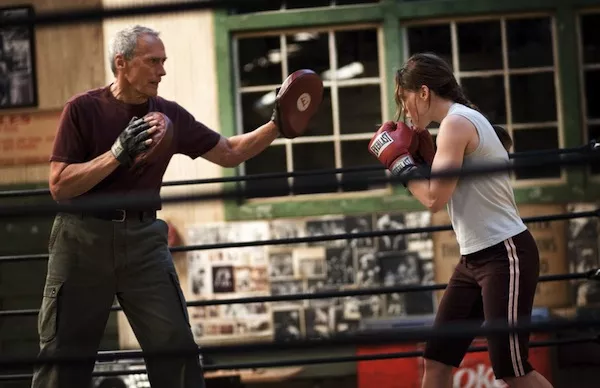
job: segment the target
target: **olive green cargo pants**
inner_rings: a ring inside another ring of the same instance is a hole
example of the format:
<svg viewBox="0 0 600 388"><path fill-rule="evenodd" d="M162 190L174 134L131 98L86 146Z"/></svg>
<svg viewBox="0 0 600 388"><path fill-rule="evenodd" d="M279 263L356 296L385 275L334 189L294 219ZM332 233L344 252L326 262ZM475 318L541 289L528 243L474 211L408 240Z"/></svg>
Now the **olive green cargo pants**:
<svg viewBox="0 0 600 388"><path fill-rule="evenodd" d="M40 356L76 356L94 357L103 335L112 304L116 296L144 352L187 350L188 357L145 358L150 383L153 388L205 388L200 356L188 356L198 348L192 334L184 298L167 243L168 225L160 219L139 217L120 222L73 214L59 214L55 219L49 241L49 263L38 322L40 345ZM35 369L32 388L90 388L94 361L70 366L66 364L43 365Z"/></svg>

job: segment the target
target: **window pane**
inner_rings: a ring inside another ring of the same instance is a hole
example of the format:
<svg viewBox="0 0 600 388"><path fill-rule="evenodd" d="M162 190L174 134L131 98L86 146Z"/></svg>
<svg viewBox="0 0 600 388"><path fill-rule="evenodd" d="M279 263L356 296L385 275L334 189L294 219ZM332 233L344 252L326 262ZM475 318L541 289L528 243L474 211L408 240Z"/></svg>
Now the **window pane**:
<svg viewBox="0 0 600 388"><path fill-rule="evenodd" d="M584 63L600 63L600 14L581 15L581 28L583 55Z"/></svg>
<svg viewBox="0 0 600 388"><path fill-rule="evenodd" d="M323 93L323 99L316 114L312 118L307 127L307 130L303 136L308 136L333 135L333 111L331 103L331 88L325 87Z"/></svg>
<svg viewBox="0 0 600 388"><path fill-rule="evenodd" d="M552 121L556 121L556 102L555 97L554 74L551 72L544 72L544 73L513 75L510 76L512 119L514 123L522 123Z"/></svg>
<svg viewBox="0 0 600 388"><path fill-rule="evenodd" d="M516 152L538 151L540 150L557 149L559 145L557 128L541 128L537 129L524 129L513 131L514 148ZM556 166L540 167L534 167L517 169L514 171L516 179L549 178L560 178L560 167Z"/></svg>
<svg viewBox="0 0 600 388"><path fill-rule="evenodd" d="M589 70L584 73L585 81L586 104L587 108L587 118L600 118L600 90L598 86L600 83L600 70Z"/></svg>
<svg viewBox="0 0 600 388"><path fill-rule="evenodd" d="M443 25L437 25L413 27L409 27L407 30L408 38L409 54L411 54L422 52L433 52L445 60L452 66L452 58L451 37L450 28L448 24Z"/></svg>
<svg viewBox="0 0 600 388"><path fill-rule="evenodd" d="M327 32L301 32L286 36L287 53L288 63L288 73L292 73L297 70L304 69L310 69L314 71L318 74L330 69L329 55L328 36Z"/></svg>
<svg viewBox="0 0 600 388"><path fill-rule="evenodd" d="M495 124L506 123L506 110L505 97L504 80L503 76L492 76L488 77L471 77L461 78L461 84L468 99L479 108L480 111L484 114Z"/></svg>
<svg viewBox="0 0 600 388"><path fill-rule="evenodd" d="M600 141L600 125L590 125L588 131L588 139L590 140L595 139L596 141ZM594 174L600 174L600 163L595 163L591 164L590 169L590 171Z"/></svg>
<svg viewBox="0 0 600 388"><path fill-rule="evenodd" d="M506 22L508 55L509 67L514 68L545 66L553 66L553 60L552 33L551 20L548 18L537 18L535 19L523 19L509 20Z"/></svg>
<svg viewBox="0 0 600 388"><path fill-rule="evenodd" d="M499 21L485 21L487 22L457 23L457 29L459 52L459 66L461 71L502 69L501 27Z"/></svg>
<svg viewBox="0 0 600 388"><path fill-rule="evenodd" d="M345 167L374 166L379 166L377 159L371 153L367 152L369 139L363 140L349 140L341 142L342 164ZM385 171L383 167L377 171L344 173L342 176L342 186L345 191L366 190L381 188L385 187L384 183L370 184L366 181L375 178L381 178L385 177Z"/></svg>
<svg viewBox="0 0 600 388"><path fill-rule="evenodd" d="M280 46L280 38L276 36L274 37L244 38L238 40L239 61L239 74L241 87L248 86L274 84L280 84L282 80L281 55Z"/></svg>
<svg viewBox="0 0 600 388"><path fill-rule="evenodd" d="M297 143L293 144L293 155L294 171L329 169L335 168L335 154L333 142L323 142L321 143ZM295 194L320 193L337 191L337 183L335 174L330 174L326 175L318 175L295 177L294 180L293 189Z"/></svg>
<svg viewBox="0 0 600 388"><path fill-rule="evenodd" d="M337 79L343 79L367 77L377 77L379 73L377 30L357 30L355 31L337 31L335 34L338 69Z"/></svg>
<svg viewBox="0 0 600 388"><path fill-rule="evenodd" d="M241 97L242 109L242 129L244 133L253 131L253 130L269 121L273 111L275 95L275 92L248 92L246 93L242 93Z"/></svg>
<svg viewBox="0 0 600 388"><path fill-rule="evenodd" d="M342 87L338 88L340 133L342 134L363 133L370 133L376 130L376 125L381 123L382 118L380 89L380 85L365 85L363 86Z"/></svg>
<svg viewBox="0 0 600 388"><path fill-rule="evenodd" d="M249 175L271 173L282 173L287 171L285 146L281 145L272 145L254 157L245 162L245 174ZM288 195L289 191L289 186L286 178L278 178L280 179L256 180L250 180L246 181L246 187L247 195L251 197L258 197Z"/></svg>

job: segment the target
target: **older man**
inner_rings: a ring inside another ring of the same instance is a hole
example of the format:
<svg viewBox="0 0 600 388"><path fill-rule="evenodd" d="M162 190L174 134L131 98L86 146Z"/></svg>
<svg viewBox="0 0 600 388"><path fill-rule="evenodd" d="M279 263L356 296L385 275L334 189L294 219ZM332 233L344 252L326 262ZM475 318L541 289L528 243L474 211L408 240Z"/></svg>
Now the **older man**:
<svg viewBox="0 0 600 388"><path fill-rule="evenodd" d="M141 346L144 351L185 350L196 352L197 348L190 328L185 301L167 244L167 224L155 216L161 206L159 193L163 176L172 155L178 153L194 158L202 157L221 166L232 167L260 153L278 137L278 129L272 120L251 132L227 138L208 128L177 103L158 97L158 86L165 74L165 48L157 31L141 26L135 26L118 31L110 48L111 65L115 78L109 85L79 94L71 98L64 107L51 157L49 183L53 198L59 202L74 201L96 195L124 193L143 190L154 194L154 205L141 209L115 209L111 211L57 214L49 241L50 256L39 320L40 354L44 356L78 355L91 357L96 354L115 295L123 309ZM152 388L204 387L202 366L197 355L185 357L151 358L145 360ZM131 120L145 115L150 111L164 112L171 120L174 128L171 150L139 170L131 169L131 163L148 142L148 135L155 123ZM41 366L34 371L33 386L42 388L89 387L94 362L69 366L62 364Z"/></svg>

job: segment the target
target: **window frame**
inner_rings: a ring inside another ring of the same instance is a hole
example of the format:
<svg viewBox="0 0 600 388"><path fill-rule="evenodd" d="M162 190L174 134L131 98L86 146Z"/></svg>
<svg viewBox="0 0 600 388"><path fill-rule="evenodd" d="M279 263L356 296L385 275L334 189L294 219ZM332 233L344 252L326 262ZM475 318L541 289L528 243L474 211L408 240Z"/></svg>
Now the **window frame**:
<svg viewBox="0 0 600 388"><path fill-rule="evenodd" d="M379 93L382 103L380 120L389 117L388 106L382 102L387 101L386 80L385 74L386 72L382 25L375 23L362 23L338 26L324 26L271 30L264 32L233 33L231 37L233 58L234 86L236 102L235 110L236 124L236 134L242 133L243 122L242 93L255 91L266 92L275 89L278 85L267 85L243 87L239 86L240 81L238 72L239 66L237 59L238 43L239 39L254 37L278 37L283 48L285 36L298 32L308 31L327 35L329 50L329 60L332 68L336 67L337 54L330 34L340 31L352 31L367 30L376 32L379 58L378 77L365 77L354 80L325 80L323 83L326 88L337 89L336 93L337 98L332 98L331 109L334 113L332 119L332 135L324 135L304 136L293 139L278 138L271 144L285 147L287 166L291 166L293 172L293 144L318 144L332 142L334 147L335 163L335 168L342 167L342 146L343 141L362 140L368 140L372 136L367 133L349 134L341 134L340 121L339 108L339 89L345 87L374 85L380 88ZM333 194L338 195L356 194L363 191L345 191L334 193L317 193L260 198L253 198L249 201L256 203L290 201L295 202L326 197ZM391 185L387 184L386 188L369 190L368 193L377 195L392 194ZM282 81L288 72L286 60L282 64ZM243 163L238 169L240 175L246 175L245 167ZM341 184L341 175L340 173L337 181ZM294 178L288 178L290 186ZM374 159L373 166L377 163ZM281 53L285 55L285 50Z"/></svg>
<svg viewBox="0 0 600 388"><path fill-rule="evenodd" d="M469 2L464 0L449 3L442 0L407 2L392 0L381 0L381 3L317 8L259 12L251 14L228 15L222 10L215 11L215 39L219 61L217 67L219 85L220 127L224 136L237 134L237 93L234 80L237 70L233 64L233 41L237 35L248 33L276 33L296 29L320 29L325 30L364 25L378 25L383 47L380 56L385 70L382 74L382 92L387 98L387 106L381 108L390 118L394 111L393 94L393 77L398 65L405 59L405 25L443 20L466 20L543 15L552 17L554 33L553 40L559 147L572 147L582 145L584 132L577 134L565 128L582 127L579 75L571 64L576 58L576 48L572 47L577 37L574 17L579 6L592 3L592 0L576 0L566 7L560 0L534 0L526 2L518 0ZM338 213L349 214L397 210L404 211L423 210L423 206L400 185L393 185L390 189L337 193L316 194L250 199L242 201L224 200L225 220L241 220L312 216ZM587 198L585 177L576 170L566 169L560 178L524 180L513 181L517 203L543 203L566 202ZM241 175L236 169L223 169L223 176ZM226 183L224 189L234 189L237 183ZM559 34L556 30L557 25L562 26Z"/></svg>
<svg viewBox="0 0 600 388"><path fill-rule="evenodd" d="M514 140L514 132L532 130L540 128L556 128L558 137L558 148L565 148L565 134L564 121L562 117L562 91L559 74L558 41L558 34L555 15L550 12L520 12L515 14L500 13L475 16L463 16L439 18L415 21L408 21L402 24L403 29L420 26L449 26L451 37L452 63L454 74L459 84L462 85L462 78L476 78L487 75L503 77L504 89L504 99L506 104L507 122L498 124L503 125ZM507 45L507 21L512 20L535 18L549 18L552 31L552 56L553 66L510 68L506 54L508 50ZM555 121L537 122L524 124L520 123L514 124L513 120L510 76L532 74L537 72L552 73L553 77L555 93L555 101L557 112ZM502 69L496 70L468 70L464 71L460 69L460 60L457 24L464 22L485 22L488 21L500 23L501 33L501 41L503 58ZM561 186L567 183L567 171L561 170L560 177L553 178L516 179L512 173L511 178L512 187L516 189L533 187L537 185L552 186ZM404 52L403 53L404 58L408 58L409 54L408 43L408 35L405 31L402 35ZM437 135L437 128L429 129L433 135Z"/></svg>
<svg viewBox="0 0 600 388"><path fill-rule="evenodd" d="M578 73L580 84L581 117L582 123L582 128L584 128L583 141L588 142L592 139L589 138L589 125L600 125L600 119L594 119L590 120L588 116L585 79L585 74L587 70L600 70L600 62L589 65L584 64L582 23L581 22L582 16L586 15L595 14L600 16L600 6L595 7L585 8L576 11L576 17L577 47L577 53ZM596 174L592 174L590 170L586 169L585 174L590 183L598 190L600 190L600 173Z"/></svg>

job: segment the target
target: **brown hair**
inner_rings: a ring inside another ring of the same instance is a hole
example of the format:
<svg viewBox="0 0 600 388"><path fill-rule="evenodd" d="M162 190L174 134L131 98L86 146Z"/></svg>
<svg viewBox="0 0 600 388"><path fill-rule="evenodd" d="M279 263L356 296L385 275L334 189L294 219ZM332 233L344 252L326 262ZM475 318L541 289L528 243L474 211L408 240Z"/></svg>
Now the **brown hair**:
<svg viewBox="0 0 600 388"><path fill-rule="evenodd" d="M510 135L506 129L498 125L493 125L493 127L496 133L502 144L508 153L513 144L513 141Z"/></svg>
<svg viewBox="0 0 600 388"><path fill-rule="evenodd" d="M395 99L397 107L396 117L396 121L404 120L405 111L399 94L400 89L410 91L416 92L424 85L441 97L467 106L482 113L477 106L472 103L466 96L462 88L458 83L455 77L451 67L445 60L433 53L418 53L411 56L402 68L396 72L395 83ZM512 140L506 130L501 127L494 126L495 131L507 150L512 144Z"/></svg>

